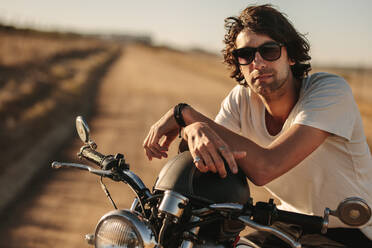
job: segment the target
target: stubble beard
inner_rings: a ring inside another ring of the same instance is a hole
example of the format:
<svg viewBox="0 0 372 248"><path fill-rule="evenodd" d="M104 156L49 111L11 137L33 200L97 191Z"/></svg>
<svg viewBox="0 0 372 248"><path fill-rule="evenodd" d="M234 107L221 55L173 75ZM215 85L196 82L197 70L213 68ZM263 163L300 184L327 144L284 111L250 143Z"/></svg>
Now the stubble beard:
<svg viewBox="0 0 372 248"><path fill-rule="evenodd" d="M257 94L261 97L265 98L266 101L269 102L280 97L285 94L284 86L289 79L289 77L288 73L283 78L279 79L277 78L277 74L273 71L265 71L267 72L263 72L260 74L271 73L272 75L272 79L271 77L272 82L268 83L269 82L254 82L253 77L251 78L249 83L248 84L251 89Z"/></svg>

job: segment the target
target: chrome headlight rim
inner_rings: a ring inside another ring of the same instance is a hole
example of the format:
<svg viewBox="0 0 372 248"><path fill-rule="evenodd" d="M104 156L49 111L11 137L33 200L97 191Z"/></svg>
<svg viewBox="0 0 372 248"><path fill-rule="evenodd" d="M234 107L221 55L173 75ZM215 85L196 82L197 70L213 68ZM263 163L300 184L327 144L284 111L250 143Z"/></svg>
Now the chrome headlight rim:
<svg viewBox="0 0 372 248"><path fill-rule="evenodd" d="M109 212L102 216L97 225L95 231L95 246L96 248L97 234L103 222L111 218L119 217L120 218L124 218L132 227L138 238L142 244L144 248L153 248L157 246L156 236L154 232L147 221L139 213L126 210L114 210Z"/></svg>

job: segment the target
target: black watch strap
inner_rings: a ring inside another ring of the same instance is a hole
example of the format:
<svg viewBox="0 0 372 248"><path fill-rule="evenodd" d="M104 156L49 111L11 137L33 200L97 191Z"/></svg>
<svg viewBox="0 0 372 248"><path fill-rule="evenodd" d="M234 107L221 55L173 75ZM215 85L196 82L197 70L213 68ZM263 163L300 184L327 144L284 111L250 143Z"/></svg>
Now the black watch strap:
<svg viewBox="0 0 372 248"><path fill-rule="evenodd" d="M190 106L188 104L184 103L181 103L177 104L174 108L174 117L177 123L180 127L185 127L186 125L186 124L183 118L182 113L183 108L188 107L186 106Z"/></svg>

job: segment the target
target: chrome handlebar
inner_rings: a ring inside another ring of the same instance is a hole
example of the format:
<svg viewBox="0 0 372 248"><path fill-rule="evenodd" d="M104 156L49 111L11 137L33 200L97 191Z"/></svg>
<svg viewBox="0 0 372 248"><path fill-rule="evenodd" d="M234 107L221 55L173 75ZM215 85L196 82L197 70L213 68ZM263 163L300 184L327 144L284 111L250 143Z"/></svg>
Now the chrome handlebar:
<svg viewBox="0 0 372 248"><path fill-rule="evenodd" d="M101 176L108 177L113 175L114 174L110 171L106 170L98 170L91 167L87 165L74 163L70 163L60 162L54 161L51 166L51 167L55 169L66 168L75 168L83 170L86 170L94 174Z"/></svg>

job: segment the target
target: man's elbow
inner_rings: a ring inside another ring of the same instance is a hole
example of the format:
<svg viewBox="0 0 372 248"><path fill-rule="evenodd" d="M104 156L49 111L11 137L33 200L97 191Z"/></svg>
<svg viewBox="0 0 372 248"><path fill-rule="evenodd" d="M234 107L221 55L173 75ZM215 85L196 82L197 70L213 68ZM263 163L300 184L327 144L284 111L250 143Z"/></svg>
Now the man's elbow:
<svg viewBox="0 0 372 248"><path fill-rule="evenodd" d="M269 183L276 178L275 176L276 172L275 171L276 165L266 159L260 161L260 162L254 171L248 176L251 182L257 186L264 186Z"/></svg>
<svg viewBox="0 0 372 248"><path fill-rule="evenodd" d="M266 175L259 173L257 173L257 174L249 178L252 183L257 186L264 186L273 180L271 179Z"/></svg>

